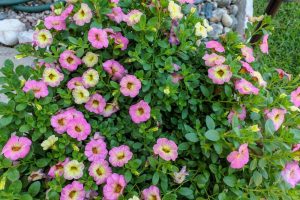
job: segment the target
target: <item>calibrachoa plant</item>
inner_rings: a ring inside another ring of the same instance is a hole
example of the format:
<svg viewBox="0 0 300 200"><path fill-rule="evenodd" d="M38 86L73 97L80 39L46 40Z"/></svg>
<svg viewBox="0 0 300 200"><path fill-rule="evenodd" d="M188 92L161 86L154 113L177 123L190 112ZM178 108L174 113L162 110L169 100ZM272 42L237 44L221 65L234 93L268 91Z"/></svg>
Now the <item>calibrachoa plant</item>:
<svg viewBox="0 0 300 200"><path fill-rule="evenodd" d="M213 31L207 21L200 18L191 4L193 0L168 1L110 0L68 0L66 4L56 4L50 16L36 26L33 44L19 46L20 57L33 56L38 59L32 67L22 65L14 67L11 61L6 61L1 71L1 92L8 97L8 101L1 103L0 112L0 146L1 150L0 163L0 199L57 199L64 200L103 199L107 200L128 199L132 200L219 199L297 199L300 193L294 189L300 181L300 136L299 123L300 89L297 85L300 76L293 77L277 67L267 66L259 62L259 57L268 53L269 17L252 19L243 38L232 32L222 35L218 41L207 39L208 32ZM255 34L263 34L263 39L256 44L248 44L249 38ZM262 20L261 29L254 31L257 22Z"/></svg>

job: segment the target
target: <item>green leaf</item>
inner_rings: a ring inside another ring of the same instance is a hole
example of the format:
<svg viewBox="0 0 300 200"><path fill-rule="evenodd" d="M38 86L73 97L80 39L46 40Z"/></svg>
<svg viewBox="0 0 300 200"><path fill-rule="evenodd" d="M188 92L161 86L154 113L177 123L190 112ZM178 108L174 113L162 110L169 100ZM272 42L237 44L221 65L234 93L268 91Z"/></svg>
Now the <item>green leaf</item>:
<svg viewBox="0 0 300 200"><path fill-rule="evenodd" d="M228 175L230 176L225 176L223 179L224 183L229 186L232 187L234 187L236 183L236 177L233 175Z"/></svg>
<svg viewBox="0 0 300 200"><path fill-rule="evenodd" d="M20 111L24 110L27 106L27 104L23 103L24 104L19 104L16 106L16 110L19 111Z"/></svg>
<svg viewBox="0 0 300 200"><path fill-rule="evenodd" d="M25 194L23 195L22 195L21 199L24 200L32 200L33 199L29 194Z"/></svg>
<svg viewBox="0 0 300 200"><path fill-rule="evenodd" d="M155 185L158 183L159 179L159 173L156 171L153 176L152 179L152 184Z"/></svg>
<svg viewBox="0 0 300 200"><path fill-rule="evenodd" d="M199 139L196 133L188 133L184 135L186 136L185 137L188 141L193 142L198 142L199 140Z"/></svg>
<svg viewBox="0 0 300 200"><path fill-rule="evenodd" d="M205 133L205 137L209 140L214 141L218 141L220 138L219 132L215 130L209 130Z"/></svg>
<svg viewBox="0 0 300 200"><path fill-rule="evenodd" d="M19 193L22 189L22 182L19 180L15 181L9 186L9 191L12 191L14 193Z"/></svg>
<svg viewBox="0 0 300 200"><path fill-rule="evenodd" d="M206 124L208 128L208 129L213 130L211 129L215 129L215 123L213 119L209 116L206 116Z"/></svg>
<svg viewBox="0 0 300 200"><path fill-rule="evenodd" d="M262 180L262 175L257 171L256 170L253 174L252 178L254 182L255 185L258 186L261 184L263 179Z"/></svg>
<svg viewBox="0 0 300 200"><path fill-rule="evenodd" d="M132 172L131 174L130 170L127 170L124 175L127 183L129 183L131 181L132 177Z"/></svg>
<svg viewBox="0 0 300 200"><path fill-rule="evenodd" d="M148 160L151 167L155 169L158 162L157 160L152 157L148 157Z"/></svg>
<svg viewBox="0 0 300 200"><path fill-rule="evenodd" d="M23 133L24 132L26 132L30 130L32 128L27 124L22 125L19 129L19 131Z"/></svg>
<svg viewBox="0 0 300 200"><path fill-rule="evenodd" d="M180 193L181 195L186 197L190 199L191 196L193 196L193 190L187 187L181 187L178 191L179 195Z"/></svg>
<svg viewBox="0 0 300 200"><path fill-rule="evenodd" d="M41 185L42 184L38 181L33 183L32 183L28 189L29 194L31 194L31 196L35 196L39 193Z"/></svg>
<svg viewBox="0 0 300 200"><path fill-rule="evenodd" d="M177 195L175 194L167 194L163 196L162 200L177 200Z"/></svg>
<svg viewBox="0 0 300 200"><path fill-rule="evenodd" d="M10 168L7 173L7 178L11 181L13 182L19 179L20 175L18 170L15 168Z"/></svg>
<svg viewBox="0 0 300 200"><path fill-rule="evenodd" d="M274 125L272 120L268 119L265 125L265 130L267 134L272 135L274 134L275 130Z"/></svg>
<svg viewBox="0 0 300 200"><path fill-rule="evenodd" d="M39 168L43 168L43 167L47 166L47 165L50 161L50 159L46 158L40 158L42 159L38 159L36 162L36 164Z"/></svg>
<svg viewBox="0 0 300 200"><path fill-rule="evenodd" d="M12 122L13 118L13 116L8 116L6 117L2 117L0 120L0 128L4 127L8 125Z"/></svg>

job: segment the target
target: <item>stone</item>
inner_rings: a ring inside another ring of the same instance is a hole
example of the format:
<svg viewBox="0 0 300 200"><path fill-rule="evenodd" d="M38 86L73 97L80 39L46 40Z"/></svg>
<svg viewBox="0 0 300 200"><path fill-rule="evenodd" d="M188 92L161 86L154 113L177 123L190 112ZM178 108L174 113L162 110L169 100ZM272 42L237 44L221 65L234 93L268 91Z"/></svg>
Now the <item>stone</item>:
<svg viewBox="0 0 300 200"><path fill-rule="evenodd" d="M238 6L236 5L232 5L231 7L230 5L229 13L233 15L237 15L238 11Z"/></svg>
<svg viewBox="0 0 300 200"><path fill-rule="evenodd" d="M226 27L224 27L223 31L225 34L231 31L233 29Z"/></svg>
<svg viewBox="0 0 300 200"><path fill-rule="evenodd" d="M9 15L3 12L0 12L0 20L6 19L8 16Z"/></svg>
<svg viewBox="0 0 300 200"><path fill-rule="evenodd" d="M209 32L208 31L208 36L213 38L214 39L218 39L219 35L222 34L223 30L223 26L220 24L213 24L211 25L213 29L213 30Z"/></svg>
<svg viewBox="0 0 300 200"><path fill-rule="evenodd" d="M222 24L226 27L231 27L233 23L233 18L232 20L231 16L226 13L224 15L223 13L222 20Z"/></svg>
<svg viewBox="0 0 300 200"><path fill-rule="evenodd" d="M226 10L221 8L218 8L212 12L212 16L209 20L211 21L209 22L213 22L216 23L221 21L223 14L227 13L226 12Z"/></svg>
<svg viewBox="0 0 300 200"><path fill-rule="evenodd" d="M10 46L14 45L18 43L18 34L21 32L26 30L26 27L24 23L17 19L6 19L0 21L0 43Z"/></svg>
<svg viewBox="0 0 300 200"><path fill-rule="evenodd" d="M212 3L209 3L205 4L204 8L204 12L206 19L210 19L212 17L213 11L213 4Z"/></svg>
<svg viewBox="0 0 300 200"><path fill-rule="evenodd" d="M197 4L203 3L204 0L195 0L194 3L194 4L198 5Z"/></svg>
<svg viewBox="0 0 300 200"><path fill-rule="evenodd" d="M216 2L217 2L219 7L226 7L230 5L231 4L231 0L216 0Z"/></svg>
<svg viewBox="0 0 300 200"><path fill-rule="evenodd" d="M34 31L32 30L28 30L30 31L24 31L19 33L18 36L18 40L20 44L23 43L32 43L33 41L33 37Z"/></svg>

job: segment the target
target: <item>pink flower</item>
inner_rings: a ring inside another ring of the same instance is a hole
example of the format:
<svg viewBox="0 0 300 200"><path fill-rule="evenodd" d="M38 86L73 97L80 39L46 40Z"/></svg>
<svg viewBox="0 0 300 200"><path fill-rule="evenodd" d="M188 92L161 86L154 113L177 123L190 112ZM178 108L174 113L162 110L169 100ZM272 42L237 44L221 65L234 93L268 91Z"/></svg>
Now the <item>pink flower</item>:
<svg viewBox="0 0 300 200"><path fill-rule="evenodd" d="M130 106L129 111L129 113L133 122L138 124L144 122L145 122L150 119L151 108L150 107L148 103L143 100L141 100L141 101L135 104Z"/></svg>
<svg viewBox="0 0 300 200"><path fill-rule="evenodd" d="M172 64L174 71L178 71L182 68L180 66L174 63Z"/></svg>
<svg viewBox="0 0 300 200"><path fill-rule="evenodd" d="M181 74L173 73L172 74L172 81L175 85L177 83L184 78Z"/></svg>
<svg viewBox="0 0 300 200"><path fill-rule="evenodd" d="M259 73L261 72L255 71L254 71L250 73L250 75L254 80L258 82L259 86L264 87L266 87L267 83L263 78L261 74Z"/></svg>
<svg viewBox="0 0 300 200"><path fill-rule="evenodd" d="M143 14L143 13L138 10L132 10L126 15L125 15L123 20L127 23L128 26L132 26L136 24L140 21L140 19Z"/></svg>
<svg viewBox="0 0 300 200"><path fill-rule="evenodd" d="M62 113L58 113L57 115L53 115L51 118L51 125L54 129L56 133L61 134L65 132L66 131L68 122L72 119L73 119L72 115L69 114L64 112L60 112Z"/></svg>
<svg viewBox="0 0 300 200"><path fill-rule="evenodd" d="M101 95L96 93L97 94L92 95L89 100L85 105L85 107L87 110L96 114L99 114L104 111L104 109L106 105L106 101Z"/></svg>
<svg viewBox="0 0 300 200"><path fill-rule="evenodd" d="M55 178L57 176L62 176L64 172L64 166L69 162L69 158L67 158L62 162L60 162L55 165L51 167L48 173L48 176L52 177L50 178Z"/></svg>
<svg viewBox="0 0 300 200"><path fill-rule="evenodd" d="M263 39L261 45L260 43L260 48L263 54L264 53L268 54L269 53L268 46L268 39L269 35L267 34L263 36Z"/></svg>
<svg viewBox="0 0 300 200"><path fill-rule="evenodd" d="M212 40L213 41L206 42L206 48L211 49L213 49L218 52L225 52L225 50L221 43L220 43L216 41Z"/></svg>
<svg viewBox="0 0 300 200"><path fill-rule="evenodd" d="M64 74L59 71L58 69L54 68L53 68L48 67L44 69L43 76L43 82L47 84L48 86L53 87L57 87L64 78Z"/></svg>
<svg viewBox="0 0 300 200"><path fill-rule="evenodd" d="M63 10L60 16L65 20L66 20L68 16L72 13L74 6L71 4L70 4L65 8L64 12Z"/></svg>
<svg viewBox="0 0 300 200"><path fill-rule="evenodd" d="M229 82L232 76L232 73L230 67L227 65L217 65L219 66L215 66L208 69L208 76L212 81L213 83L221 85L225 83L225 82Z"/></svg>
<svg viewBox="0 0 300 200"><path fill-rule="evenodd" d="M259 93L259 89L254 86L253 84L242 78L242 79L236 81L235 84L235 89L238 90L240 94L252 94L257 95Z"/></svg>
<svg viewBox="0 0 300 200"><path fill-rule="evenodd" d="M77 181L73 181L72 183L67 185L62 189L61 193L60 200L71 200L69 199L76 200L84 200L85 194L85 192L83 184Z"/></svg>
<svg viewBox="0 0 300 200"><path fill-rule="evenodd" d="M105 31L101 29L95 28L91 28L88 33L88 39L91 44L94 48L100 49L103 48L107 48L109 44L108 37L106 31Z"/></svg>
<svg viewBox="0 0 300 200"><path fill-rule="evenodd" d="M203 57L203 58L205 61L205 65L208 66L212 67L216 66L221 65L225 62L225 57L217 55L218 54L213 53L211 54L205 54Z"/></svg>
<svg viewBox="0 0 300 200"><path fill-rule="evenodd" d="M64 52L60 54L59 61L59 62L61 66L69 71L75 71L82 62L74 53L73 51L69 50L65 50Z"/></svg>
<svg viewBox="0 0 300 200"><path fill-rule="evenodd" d="M186 3L193 4L194 2L194 0L178 0L178 2L182 4Z"/></svg>
<svg viewBox="0 0 300 200"><path fill-rule="evenodd" d="M293 161L286 164L284 169L282 170L281 175L286 182L293 188L299 183L300 179L300 169L297 161Z"/></svg>
<svg viewBox="0 0 300 200"><path fill-rule="evenodd" d="M246 63L248 62L240 61L242 65L242 70L244 70L249 73L251 73L255 70L249 65L251 64Z"/></svg>
<svg viewBox="0 0 300 200"><path fill-rule="evenodd" d="M129 147L125 145L120 145L122 146L112 148L109 152L109 162L113 165L111 166L117 167L121 167L125 165L131 159L133 155Z"/></svg>
<svg viewBox="0 0 300 200"><path fill-rule="evenodd" d="M106 15L110 18L110 20L117 22L118 24L123 21L124 16L125 16L121 8L119 7L116 7L112 8L112 13Z"/></svg>
<svg viewBox="0 0 300 200"><path fill-rule="evenodd" d="M121 93L125 96L129 96L133 98L137 96L138 95L141 88L141 81L138 79L133 75L127 75L123 77L120 82L120 89Z"/></svg>
<svg viewBox="0 0 300 200"><path fill-rule="evenodd" d="M275 108L270 111L266 112L266 115L268 119L272 120L272 121L274 125L275 131L277 131L280 127L284 121L285 116L286 112L286 110L284 109L279 108Z"/></svg>
<svg viewBox="0 0 300 200"><path fill-rule="evenodd" d="M295 152L300 150L300 143L298 144L293 145L292 152Z"/></svg>
<svg viewBox="0 0 300 200"><path fill-rule="evenodd" d="M107 161L103 159L100 159L93 162L92 163L89 168L89 175L93 177L97 185L99 185L105 182L108 177L112 174L112 171Z"/></svg>
<svg viewBox="0 0 300 200"><path fill-rule="evenodd" d="M106 158L108 152L106 148L106 143L101 139L92 139L91 141L87 143L85 147L85 151L84 153L88 160L92 162L93 161L101 160Z"/></svg>
<svg viewBox="0 0 300 200"><path fill-rule="evenodd" d="M35 98L39 98L38 99L42 97L46 97L48 94L48 89L46 83L43 82L43 81L27 80L23 88L23 91L27 93L27 92L32 91L33 91Z"/></svg>
<svg viewBox="0 0 300 200"><path fill-rule="evenodd" d="M295 105L293 106L299 107L300 105L300 87L297 88L297 89L292 92L291 93L291 102Z"/></svg>
<svg viewBox="0 0 300 200"><path fill-rule="evenodd" d="M228 162L231 162L230 167L234 169L240 169L244 167L249 161L249 155L248 148L248 144L242 144L239 148L239 150L238 151L234 151L230 153L227 157Z"/></svg>
<svg viewBox="0 0 300 200"><path fill-rule="evenodd" d="M283 79L284 76L286 76L290 82L291 78L291 74L286 73L284 70L280 69L276 69L276 70L278 73L280 79Z"/></svg>
<svg viewBox="0 0 300 200"><path fill-rule="evenodd" d="M178 184L179 184L183 183L187 175L189 175L189 174L186 170L186 166L183 166L181 170L178 172L174 172L174 182Z"/></svg>
<svg viewBox="0 0 300 200"><path fill-rule="evenodd" d="M123 175L119 175L119 174L114 173L106 179L106 184L103 188L103 194L105 199L108 200L118 200L119 196L123 194L124 188L125 188L127 184L125 179Z"/></svg>
<svg viewBox="0 0 300 200"><path fill-rule="evenodd" d="M66 115L69 115L73 117L73 119L80 118L84 118L84 117L83 113L79 111L72 107L69 108L64 111Z"/></svg>
<svg viewBox="0 0 300 200"><path fill-rule="evenodd" d="M53 39L52 35L50 31L45 29L41 29L43 30L36 30L33 35L33 43L39 47L42 48L46 48L46 47L51 45L53 41Z"/></svg>
<svg viewBox="0 0 300 200"><path fill-rule="evenodd" d="M241 105L241 110L239 111L238 109L238 111L234 109L231 110L228 116L228 122L231 123L232 123L232 120L235 114L242 122L246 117L246 109L244 105L242 107Z"/></svg>
<svg viewBox="0 0 300 200"><path fill-rule="evenodd" d="M45 18L44 23L45 27L50 30L50 29L54 29L58 31L64 30L66 29L66 25L65 18L61 16L49 16Z"/></svg>
<svg viewBox="0 0 300 200"><path fill-rule="evenodd" d="M178 155L178 148L175 142L166 138L159 138L156 143L153 147L153 150L155 155L158 155L163 159L167 161L173 160L174 161L177 159Z"/></svg>
<svg viewBox="0 0 300 200"><path fill-rule="evenodd" d="M158 187L153 185L151 186L150 187L143 190L142 192L142 196L144 200L161 200L160 193L160 191Z"/></svg>
<svg viewBox="0 0 300 200"><path fill-rule="evenodd" d="M68 124L67 125L67 129L66 131L69 136L78 140L79 141L85 140L87 137L91 132L91 127L89 123L83 118L75 118L77 119L70 120Z"/></svg>
<svg viewBox="0 0 300 200"><path fill-rule="evenodd" d="M109 117L113 114L119 110L119 108L117 104L115 103L107 103L103 111L103 112L100 113L101 115L105 117Z"/></svg>
<svg viewBox="0 0 300 200"><path fill-rule="evenodd" d="M111 75L113 80L118 80L122 78L125 74L125 68L118 62L114 60L108 60L103 63L103 68L107 73Z"/></svg>
<svg viewBox="0 0 300 200"><path fill-rule="evenodd" d="M7 158L13 161L17 160L20 158L25 158L29 152L32 143L31 140L25 137L19 137L15 135L14 135L10 137L10 138L4 146L1 153L2 154Z"/></svg>
<svg viewBox="0 0 300 200"><path fill-rule="evenodd" d="M241 48L242 55L245 57L246 62L251 63L255 61L255 59L253 55L253 49L249 47L245 46Z"/></svg>
<svg viewBox="0 0 300 200"><path fill-rule="evenodd" d="M129 42L130 41L119 32L116 33L111 35L111 39L112 38L114 39L114 43L118 45L116 46L122 50L126 50Z"/></svg>
<svg viewBox="0 0 300 200"><path fill-rule="evenodd" d="M75 22L78 26L82 26L87 23L91 23L90 22L92 18L92 12L88 5L84 3L81 3L81 8L74 14L73 18Z"/></svg>
<svg viewBox="0 0 300 200"><path fill-rule="evenodd" d="M111 3L115 3L118 4L119 0L110 0Z"/></svg>
<svg viewBox="0 0 300 200"><path fill-rule="evenodd" d="M68 81L67 86L69 90L73 90L75 87L79 86L83 86L83 82L82 77L75 77L73 78Z"/></svg>

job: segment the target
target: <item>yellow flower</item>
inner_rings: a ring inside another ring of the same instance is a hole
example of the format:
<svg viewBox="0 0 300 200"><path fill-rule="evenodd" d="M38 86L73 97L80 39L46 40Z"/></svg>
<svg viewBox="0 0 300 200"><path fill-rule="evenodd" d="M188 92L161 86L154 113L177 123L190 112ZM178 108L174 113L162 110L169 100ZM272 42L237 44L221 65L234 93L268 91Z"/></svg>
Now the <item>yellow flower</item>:
<svg viewBox="0 0 300 200"><path fill-rule="evenodd" d="M84 165L82 162L78 162L77 160L73 160L69 162L64 166L64 178L68 180L74 179L78 179L82 177L83 173Z"/></svg>
<svg viewBox="0 0 300 200"><path fill-rule="evenodd" d="M139 197L135 196L132 196L134 197L127 199L130 200L140 200Z"/></svg>
<svg viewBox="0 0 300 200"><path fill-rule="evenodd" d="M202 23L198 22L195 24L195 35L197 36L201 36L202 38L206 38L207 36L207 31L205 27L200 24Z"/></svg>
<svg viewBox="0 0 300 200"><path fill-rule="evenodd" d="M83 73L82 78L84 86L88 87L92 87L96 86L97 82L98 84L99 78L99 74L96 70L92 69L91 69L87 70L87 71Z"/></svg>
<svg viewBox="0 0 300 200"><path fill-rule="evenodd" d="M204 18L203 23L204 27L206 27L208 33L209 32L213 30L213 27L209 25L209 24L206 18L205 20Z"/></svg>
<svg viewBox="0 0 300 200"><path fill-rule="evenodd" d="M76 144L72 144L72 146L73 150L79 152L79 149L77 145Z"/></svg>
<svg viewBox="0 0 300 200"><path fill-rule="evenodd" d="M171 88L167 87L164 89L164 93L167 95L171 94L170 93L170 89Z"/></svg>
<svg viewBox="0 0 300 200"><path fill-rule="evenodd" d="M254 126L250 126L249 129L249 130L253 132L257 132L260 131L260 127L259 129L258 125L252 125Z"/></svg>
<svg viewBox="0 0 300 200"><path fill-rule="evenodd" d="M88 52L82 59L84 63L87 67L92 67L98 63L98 55L94 53L90 52Z"/></svg>
<svg viewBox="0 0 300 200"><path fill-rule="evenodd" d="M300 109L298 107L294 106L290 106L289 109L293 112L297 112L295 111L300 112Z"/></svg>
<svg viewBox="0 0 300 200"><path fill-rule="evenodd" d="M47 150L53 146L56 142L58 139L59 138L54 135L53 135L49 137L41 143L41 145L43 148L43 150Z"/></svg>
<svg viewBox="0 0 300 200"><path fill-rule="evenodd" d="M3 176L0 182L0 190L3 190L5 187L6 180L6 176Z"/></svg>
<svg viewBox="0 0 300 200"><path fill-rule="evenodd" d="M175 19L180 19L184 16L183 15L181 12L181 7L177 4L173 2L175 1L170 1L168 7L168 11L170 12L170 16L171 18L177 20Z"/></svg>
<svg viewBox="0 0 300 200"><path fill-rule="evenodd" d="M257 113L261 112L260 111L259 109L255 108L251 108L251 111Z"/></svg>
<svg viewBox="0 0 300 200"><path fill-rule="evenodd" d="M281 94L280 94L279 98L283 99L284 98L288 96L284 93L283 93Z"/></svg>
<svg viewBox="0 0 300 200"><path fill-rule="evenodd" d="M190 11L192 14L196 12L196 8L194 7L192 7Z"/></svg>
<svg viewBox="0 0 300 200"><path fill-rule="evenodd" d="M86 103L89 99L89 94L90 96L88 89L87 91L84 87L80 86L77 86L72 92L72 94L74 98L75 103L78 104Z"/></svg>

